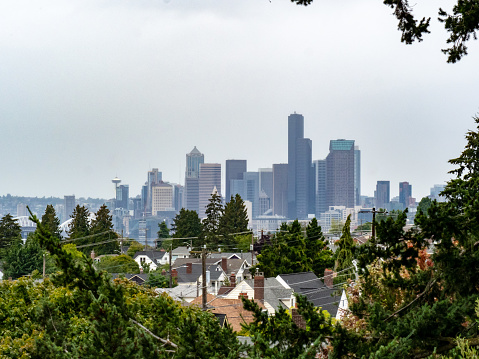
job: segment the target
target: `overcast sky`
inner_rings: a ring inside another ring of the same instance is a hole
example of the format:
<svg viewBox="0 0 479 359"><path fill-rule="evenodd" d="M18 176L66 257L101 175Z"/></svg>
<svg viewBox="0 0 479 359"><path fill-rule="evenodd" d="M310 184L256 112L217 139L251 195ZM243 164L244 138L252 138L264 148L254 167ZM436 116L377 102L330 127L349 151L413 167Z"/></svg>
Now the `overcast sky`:
<svg viewBox="0 0 479 359"><path fill-rule="evenodd" d="M479 111L479 43L471 41L468 56L455 65L448 64L440 49L446 46L447 33L436 20L439 6L450 11L453 1L419 1L414 8L416 16L431 16L431 34L424 36L424 42L409 46L401 43L396 20L381 0L317 0L309 7L299 7L285 0L49 0L0 1L0 151L2 158L0 177L0 195L48 196L113 197L112 178L117 176L130 186L130 196L139 194L149 168L158 167L166 181L184 184L185 156L195 145L205 156L205 162L224 163L226 159L248 159L248 171L287 161L287 116L294 111L305 116L305 136L313 140L313 160L326 158L330 139L354 139L361 150L362 194L372 195L377 180L391 180L391 196L397 195L399 181L409 181L418 200L429 193L430 186L449 180L449 159L459 156L465 144L464 133L475 126L472 117Z"/></svg>

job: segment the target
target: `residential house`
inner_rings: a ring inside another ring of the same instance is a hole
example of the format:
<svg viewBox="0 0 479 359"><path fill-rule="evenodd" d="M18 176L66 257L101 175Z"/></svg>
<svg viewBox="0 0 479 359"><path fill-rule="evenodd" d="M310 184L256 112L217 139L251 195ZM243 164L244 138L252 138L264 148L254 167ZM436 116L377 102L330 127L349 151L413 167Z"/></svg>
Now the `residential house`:
<svg viewBox="0 0 479 359"><path fill-rule="evenodd" d="M162 260L167 253L168 252L162 251L158 251L150 250L148 251L142 251L136 252L133 258L138 264L140 268L148 265L150 270L155 270L162 265Z"/></svg>

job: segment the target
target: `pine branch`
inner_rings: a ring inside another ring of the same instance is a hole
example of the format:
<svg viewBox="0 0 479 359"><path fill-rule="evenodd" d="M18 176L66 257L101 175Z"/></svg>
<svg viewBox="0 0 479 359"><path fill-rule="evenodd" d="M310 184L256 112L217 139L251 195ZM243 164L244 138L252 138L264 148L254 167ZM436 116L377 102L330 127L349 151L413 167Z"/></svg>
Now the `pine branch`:
<svg viewBox="0 0 479 359"><path fill-rule="evenodd" d="M385 322L392 318L393 317L397 314L404 310L410 306L426 293L432 286L436 281L436 279L432 280L427 284L427 285L424 291L420 294L413 300L410 303L403 307L398 310L392 314L387 318L383 321Z"/></svg>
<svg viewBox="0 0 479 359"><path fill-rule="evenodd" d="M164 339L159 337L153 333L148 329L140 323L135 320L131 318L130 319L133 323L137 325L148 333L156 339L161 342L165 344L166 345L170 345L176 349L179 347L174 343L172 342L168 339Z"/></svg>

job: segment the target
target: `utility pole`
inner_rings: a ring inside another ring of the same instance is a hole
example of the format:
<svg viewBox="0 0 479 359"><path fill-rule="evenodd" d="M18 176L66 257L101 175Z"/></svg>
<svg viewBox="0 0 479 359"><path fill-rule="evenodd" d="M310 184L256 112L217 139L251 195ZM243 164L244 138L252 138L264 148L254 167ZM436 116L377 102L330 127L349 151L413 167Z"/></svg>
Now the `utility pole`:
<svg viewBox="0 0 479 359"><path fill-rule="evenodd" d="M145 246L144 250L147 251L147 228L145 228Z"/></svg>
<svg viewBox="0 0 479 359"><path fill-rule="evenodd" d="M202 306L204 311L206 311L207 307L207 292L206 273L206 245L204 245L202 252Z"/></svg>
<svg viewBox="0 0 479 359"><path fill-rule="evenodd" d="M120 254L123 254L123 250L122 252L123 248L123 228L121 232L120 245Z"/></svg>
<svg viewBox="0 0 479 359"><path fill-rule="evenodd" d="M384 210L382 212L381 210L377 211L376 210L374 206L371 210L360 210L359 213L371 213L373 214L372 227L372 232L371 237L374 241L376 235L375 231L376 213L383 214L389 213L388 212Z"/></svg>
<svg viewBox="0 0 479 359"><path fill-rule="evenodd" d="M251 245L250 244L251 257L251 266L255 265L254 264L253 262L254 248L254 234L252 230Z"/></svg>
<svg viewBox="0 0 479 359"><path fill-rule="evenodd" d="M169 254L169 270L170 274L169 283L169 287L172 288L172 245L171 243Z"/></svg>
<svg viewBox="0 0 479 359"><path fill-rule="evenodd" d="M43 278L45 278L46 272L46 253L43 253Z"/></svg>

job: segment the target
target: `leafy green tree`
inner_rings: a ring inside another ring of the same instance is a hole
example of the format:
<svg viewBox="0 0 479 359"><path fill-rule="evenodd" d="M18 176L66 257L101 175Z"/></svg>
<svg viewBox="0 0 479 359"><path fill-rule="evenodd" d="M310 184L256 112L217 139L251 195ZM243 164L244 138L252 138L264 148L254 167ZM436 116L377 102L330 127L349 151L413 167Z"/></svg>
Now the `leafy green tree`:
<svg viewBox="0 0 479 359"><path fill-rule="evenodd" d="M152 271L148 273L147 282L146 280L145 284L153 288L168 288L169 286L169 277L164 275L159 271Z"/></svg>
<svg viewBox="0 0 479 359"><path fill-rule="evenodd" d="M334 263L333 256L333 252L327 248L326 241L321 229L316 218L313 218L308 225L306 229L306 236L305 241L306 251L306 255L311 262L312 270L318 277L322 277L326 268L331 268Z"/></svg>
<svg viewBox="0 0 479 359"><path fill-rule="evenodd" d="M3 263L4 277L16 279L22 276L28 275L35 271L41 272L43 264L43 251L35 235L31 234L23 245L20 241L7 248L4 258Z"/></svg>
<svg viewBox="0 0 479 359"><path fill-rule="evenodd" d="M91 221L90 232L91 236L88 241L90 244L99 243L98 246L86 247L84 253L88 254L92 250L94 250L96 255L110 254L119 253L120 248L118 241L114 241L119 237L113 229L112 217L109 210L106 205L102 205L96 213L95 218Z"/></svg>
<svg viewBox="0 0 479 359"><path fill-rule="evenodd" d="M423 197L419 203L417 209L418 213L420 211L425 214L427 214L428 211L432 204L432 202L431 198L427 197Z"/></svg>
<svg viewBox="0 0 479 359"><path fill-rule="evenodd" d="M9 214L7 214L0 219L0 259L4 254L6 249L12 245L20 242L21 238L21 228L17 221Z"/></svg>
<svg viewBox="0 0 479 359"><path fill-rule="evenodd" d="M140 273L140 269L138 263L129 256L124 254L123 255L113 256L106 256L102 257L100 261L96 264L98 270L104 270L110 273L128 273L135 274Z"/></svg>
<svg viewBox="0 0 479 359"><path fill-rule="evenodd" d="M282 307L277 310L274 316L268 316L267 312L263 311L254 301L242 298L244 308L252 312L254 320L251 324L242 326L250 335L253 345L248 348L248 354L250 358L276 358L281 359L314 358L323 351L322 346L333 334L335 329L330 317L326 311L319 311L309 302L302 296L297 296L297 309L298 313L302 318L305 324L305 328L299 328L288 311Z"/></svg>
<svg viewBox="0 0 479 359"><path fill-rule="evenodd" d="M223 213L219 221L220 230L224 237L223 243L228 245L230 244L234 244L236 241L233 234L238 233L244 232L248 230L248 219L246 207L243 200L239 194L237 194L233 197L232 195L229 202L225 205Z"/></svg>
<svg viewBox="0 0 479 359"><path fill-rule="evenodd" d="M131 242L126 254L131 257L133 258L133 257L138 251L142 251L145 249L145 245L140 243L136 241L133 241ZM148 248L146 249L150 249L152 248Z"/></svg>
<svg viewBox="0 0 479 359"><path fill-rule="evenodd" d="M205 212L207 217L203 219L202 226L202 240L206 243L208 247L217 249L219 244L223 244L223 238L220 238L221 234L220 224L220 220L222 216L224 211L220 195L215 191L211 196Z"/></svg>
<svg viewBox="0 0 479 359"><path fill-rule="evenodd" d="M173 249L181 245L183 239L175 240L175 238L184 238L197 237L201 236L202 232L202 224L197 212L193 210L189 210L182 208L179 213L175 216L171 230L174 232L172 241L173 245ZM201 240L195 239L197 240L193 240L194 245L198 246Z"/></svg>
<svg viewBox="0 0 479 359"><path fill-rule="evenodd" d="M41 222L44 227L48 230L49 230L51 234L59 238L61 238L61 236L60 221L56 215L56 212L53 206L54 205L49 204L46 208L45 212L42 217Z"/></svg>
<svg viewBox="0 0 479 359"><path fill-rule="evenodd" d="M471 36L476 40L476 31L479 30L479 8L476 1L471 1L457 0L457 3L453 6L452 13L448 13L439 7L439 21L443 23L445 28L449 33L449 37L446 42L452 46L441 51L448 56L447 62L454 63L460 60L463 56L467 55L467 47L465 43L470 40ZM396 17L398 21L398 30L402 32L401 41L407 44L411 44L415 41L422 41L422 35L429 32L430 18L424 18L419 21L415 19L412 13L413 7L409 5L409 0L383 0L384 4L394 9L393 13ZM307 6L314 0L291 0L294 4Z"/></svg>

